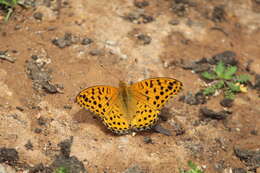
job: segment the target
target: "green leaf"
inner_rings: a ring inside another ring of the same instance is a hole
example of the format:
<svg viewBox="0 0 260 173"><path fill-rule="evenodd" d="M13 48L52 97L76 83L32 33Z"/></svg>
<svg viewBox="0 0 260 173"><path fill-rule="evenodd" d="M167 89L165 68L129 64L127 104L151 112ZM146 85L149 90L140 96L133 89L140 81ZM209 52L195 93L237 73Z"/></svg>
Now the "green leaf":
<svg viewBox="0 0 260 173"><path fill-rule="evenodd" d="M207 72L204 72L201 74L203 78L210 80L213 80L217 78L216 74L212 73L210 73L206 71Z"/></svg>
<svg viewBox="0 0 260 173"><path fill-rule="evenodd" d="M225 98L227 98L233 100L234 100L235 96L234 92L231 90L227 90L224 92Z"/></svg>
<svg viewBox="0 0 260 173"><path fill-rule="evenodd" d="M216 89L220 89L224 87L224 82L225 81L221 80L219 81L212 86Z"/></svg>
<svg viewBox="0 0 260 173"><path fill-rule="evenodd" d="M192 161L188 161L188 166L193 169L196 169L197 167Z"/></svg>
<svg viewBox="0 0 260 173"><path fill-rule="evenodd" d="M208 87L203 90L203 94L206 95L211 95L215 93L216 92L216 88L212 86L210 86Z"/></svg>
<svg viewBox="0 0 260 173"><path fill-rule="evenodd" d="M235 66L230 66L228 67L227 67L223 75L223 78L229 80L233 78L233 76L236 72L237 71L237 67Z"/></svg>
<svg viewBox="0 0 260 173"><path fill-rule="evenodd" d="M0 3L1 4L6 5L4 6L12 7L17 4L17 0L1 0Z"/></svg>
<svg viewBox="0 0 260 173"><path fill-rule="evenodd" d="M236 83L230 82L226 82L228 86L229 89L233 92L240 92L240 86L235 84Z"/></svg>
<svg viewBox="0 0 260 173"><path fill-rule="evenodd" d="M60 166L62 167L57 168L55 171L55 173L69 173L68 169L67 168Z"/></svg>
<svg viewBox="0 0 260 173"><path fill-rule="evenodd" d="M225 66L223 62L221 60L217 65L214 70L219 78L223 78L223 75L225 70Z"/></svg>
<svg viewBox="0 0 260 173"><path fill-rule="evenodd" d="M245 74L241 74L243 75L239 75L235 77L235 82L244 83L248 82L250 80L250 76Z"/></svg>

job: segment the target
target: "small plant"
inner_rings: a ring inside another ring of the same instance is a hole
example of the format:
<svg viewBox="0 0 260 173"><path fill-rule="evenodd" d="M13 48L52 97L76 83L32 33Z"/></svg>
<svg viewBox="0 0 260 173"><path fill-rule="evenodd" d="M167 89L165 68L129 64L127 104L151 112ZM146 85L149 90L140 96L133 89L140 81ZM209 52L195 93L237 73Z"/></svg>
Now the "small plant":
<svg viewBox="0 0 260 173"><path fill-rule="evenodd" d="M212 95L218 90L223 89L225 98L233 99L235 98L235 94L239 92L246 92L246 88L243 84L249 81L249 76L244 74L240 75L234 75L237 71L237 67L235 66L226 66L223 62L219 62L216 66L213 71L209 72L204 72L201 74L203 78L213 81L211 85L203 90L204 95Z"/></svg>
<svg viewBox="0 0 260 173"><path fill-rule="evenodd" d="M5 9L7 10L7 13L5 17L5 21L8 21L10 17L14 10L15 6L19 4L19 0L0 0L0 6L1 4L4 8Z"/></svg>
<svg viewBox="0 0 260 173"><path fill-rule="evenodd" d="M55 173L69 173L68 169L62 166L58 168L55 170Z"/></svg>
<svg viewBox="0 0 260 173"><path fill-rule="evenodd" d="M187 171L182 169L181 168L179 172L182 173L203 173L203 172L199 167L198 169L197 165L195 165L192 161L188 161L188 165L191 169Z"/></svg>

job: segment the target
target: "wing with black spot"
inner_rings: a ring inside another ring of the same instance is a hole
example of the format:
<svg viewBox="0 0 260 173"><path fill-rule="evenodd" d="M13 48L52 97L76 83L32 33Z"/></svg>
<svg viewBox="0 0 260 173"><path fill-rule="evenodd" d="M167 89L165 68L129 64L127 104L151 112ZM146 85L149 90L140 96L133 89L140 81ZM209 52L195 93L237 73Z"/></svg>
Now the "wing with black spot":
<svg viewBox="0 0 260 173"><path fill-rule="evenodd" d="M135 83L131 86L131 88L134 92L135 97L139 100L141 100L149 105L155 109L159 109L162 108L169 99L170 98L175 95L180 91L182 87L182 83L179 81L175 79L171 78L166 78L160 77L162 78L154 78L148 79Z"/></svg>
<svg viewBox="0 0 260 173"><path fill-rule="evenodd" d="M138 131L149 129L157 122L158 118L158 116L159 110L157 110L152 107L148 104L141 101L138 101L136 108L136 114L132 121L131 122L131 126L133 130Z"/></svg>
<svg viewBox="0 0 260 173"><path fill-rule="evenodd" d="M76 100L76 101L80 106L85 108L97 114L103 119L104 115L112 109L111 105L113 101L118 95L118 89L114 87L106 86L93 86L95 87L90 87L83 90L77 95Z"/></svg>

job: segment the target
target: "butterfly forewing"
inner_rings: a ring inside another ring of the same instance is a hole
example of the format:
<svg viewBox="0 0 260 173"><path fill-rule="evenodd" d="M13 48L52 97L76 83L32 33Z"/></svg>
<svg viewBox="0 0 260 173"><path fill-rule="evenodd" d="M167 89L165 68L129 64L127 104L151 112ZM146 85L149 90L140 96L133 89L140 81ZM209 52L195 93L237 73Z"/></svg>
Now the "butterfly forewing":
<svg viewBox="0 0 260 173"><path fill-rule="evenodd" d="M152 79L147 79L136 83L130 86L135 93L136 97L140 99L144 102L148 104L155 109L159 109L162 108L169 99L170 98L175 95L180 91L182 87L182 83L179 81L175 79L169 78L150 78Z"/></svg>
<svg viewBox="0 0 260 173"><path fill-rule="evenodd" d="M120 109L117 104L118 90L117 88L108 86L95 86L93 87L87 88L82 91L78 94L76 98L76 102L81 106L97 114L101 118L102 118L104 124L111 130L116 133L121 134L127 133L129 129L129 125L127 121L122 117L123 113Z"/></svg>
<svg viewBox="0 0 260 173"><path fill-rule="evenodd" d="M104 117L105 113L109 112L111 108L111 103L112 105L113 100L115 100L118 94L118 89L114 87L106 86L93 86L95 87L90 87L85 89L78 94L76 98L76 102L81 106L97 114L102 118Z"/></svg>

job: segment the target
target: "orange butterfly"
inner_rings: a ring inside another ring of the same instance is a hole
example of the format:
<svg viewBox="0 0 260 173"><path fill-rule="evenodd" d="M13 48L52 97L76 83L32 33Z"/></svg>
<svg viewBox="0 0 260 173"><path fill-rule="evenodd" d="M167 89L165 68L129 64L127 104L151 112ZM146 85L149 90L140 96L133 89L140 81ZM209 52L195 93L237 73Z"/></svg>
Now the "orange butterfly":
<svg viewBox="0 0 260 173"><path fill-rule="evenodd" d="M111 86L95 86L87 88L83 90L78 94L76 98L76 102L81 106L95 113L102 119L104 124L113 132L119 134L124 134L128 133L132 131L139 131L151 128L153 126L154 126L158 119L158 115L159 111L171 97L175 95L180 91L182 87L182 83L176 79L160 77L161 78L154 78L148 79L135 83L131 85L128 85L123 82L119 82L119 89Z"/></svg>

